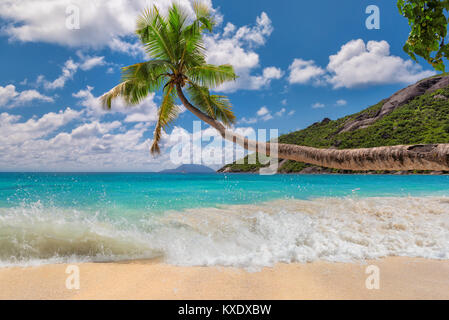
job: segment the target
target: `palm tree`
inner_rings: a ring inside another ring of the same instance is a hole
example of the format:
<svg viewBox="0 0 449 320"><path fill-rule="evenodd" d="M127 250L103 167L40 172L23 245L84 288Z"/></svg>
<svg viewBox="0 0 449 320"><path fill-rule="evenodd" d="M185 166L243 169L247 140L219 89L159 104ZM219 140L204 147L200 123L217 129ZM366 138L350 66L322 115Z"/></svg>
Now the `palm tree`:
<svg viewBox="0 0 449 320"><path fill-rule="evenodd" d="M210 90L228 81L234 81L237 77L231 65L222 65L218 66L206 63L206 51L203 41L203 33L213 29L214 21L208 8L200 3L194 3L195 18L191 18L176 5L171 6L166 17L162 16L156 7L146 9L138 19L136 33L152 60L122 68L122 82L100 98L105 109L110 109L114 98L121 96L129 106L139 104L150 92L163 91L163 98L158 111L158 119L155 129L151 153L156 154L160 152L159 144L162 131L167 129L179 115L179 109L175 102L177 96L187 110L217 130L223 138L230 140L249 150L268 155L273 150L277 150L277 158L288 159L332 168L352 170L449 170L449 144L431 145L381 147L377 148L340 150L320 149L310 147L286 144L260 143L235 134L228 128L236 121L228 97L211 94ZM193 104L184 94L184 88Z"/></svg>

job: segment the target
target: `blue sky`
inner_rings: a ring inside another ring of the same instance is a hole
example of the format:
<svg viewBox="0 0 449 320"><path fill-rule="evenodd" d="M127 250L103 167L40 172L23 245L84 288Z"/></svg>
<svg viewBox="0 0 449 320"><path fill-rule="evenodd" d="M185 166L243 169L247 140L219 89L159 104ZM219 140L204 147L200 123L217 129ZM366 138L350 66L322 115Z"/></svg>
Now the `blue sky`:
<svg viewBox="0 0 449 320"><path fill-rule="evenodd" d="M120 67L144 60L145 54L133 36L136 15L149 4L156 3L163 11L170 1L162 0L57 1L31 0L16 1L4 0L0 7L0 171L152 171L176 166L170 159L171 147L176 144L175 136L188 136L192 131L193 116L185 111L163 140L163 152L157 159L149 155L148 146L151 142L160 94L151 95L138 107L129 109L120 102L108 114L101 110L96 99L120 81ZM212 9L220 23L213 34L205 37L209 62L219 64L232 63L239 76L238 82L219 87L217 91L230 97L237 119L235 130L244 133L259 129L278 129L281 134L303 128L326 117L334 119L363 109L380 101L406 85L434 73L428 65L413 63L401 49L409 33L407 21L399 15L395 2L390 0L300 1L204 0ZM364 12L369 5L377 5L380 10L380 30L368 30L365 25L368 15ZM80 28L72 31L66 27L67 18L73 17L73 5L80 10ZM180 5L189 11L191 6L190 0L179 0ZM214 134L203 125L205 133Z"/></svg>

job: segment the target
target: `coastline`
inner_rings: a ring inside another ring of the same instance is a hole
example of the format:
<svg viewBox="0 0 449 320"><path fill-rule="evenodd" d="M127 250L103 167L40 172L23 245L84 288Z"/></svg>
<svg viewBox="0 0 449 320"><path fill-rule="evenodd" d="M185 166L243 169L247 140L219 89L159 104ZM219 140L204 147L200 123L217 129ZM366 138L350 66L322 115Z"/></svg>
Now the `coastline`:
<svg viewBox="0 0 449 320"><path fill-rule="evenodd" d="M335 263L325 262L278 264L271 268L264 268L256 272L249 272L243 269L219 267L187 267L168 265L156 260L130 261L103 263L85 263L75 264L80 269L80 290L68 290L66 286L67 272L67 264L54 264L22 268L23 267L0 268L0 299L194 299L262 299L444 299L449 299L449 260L433 260L420 258L398 257L388 257L379 260L349 263ZM365 283L368 276L365 269L370 265L378 266L380 273L380 289L367 290Z"/></svg>

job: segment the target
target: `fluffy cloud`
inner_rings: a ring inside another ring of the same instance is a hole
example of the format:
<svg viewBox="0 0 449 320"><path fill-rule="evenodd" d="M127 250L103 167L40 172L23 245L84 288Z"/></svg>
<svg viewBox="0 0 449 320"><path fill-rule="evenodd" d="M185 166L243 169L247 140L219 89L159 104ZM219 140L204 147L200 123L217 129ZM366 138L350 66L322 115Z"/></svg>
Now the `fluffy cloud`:
<svg viewBox="0 0 449 320"><path fill-rule="evenodd" d="M91 56L83 54L81 51L78 51L77 54L79 56L81 60L79 64L80 69L84 71L87 71L92 69L98 66L102 66L107 64L104 58L104 56Z"/></svg>
<svg viewBox="0 0 449 320"><path fill-rule="evenodd" d="M397 56L391 55L390 50L390 45L385 41L369 41L366 45L363 40L359 39L348 42L342 46L338 53L329 57L329 63L326 70L316 65L314 61L307 61L300 59L295 59L289 68L290 72L288 80L292 84L320 84L327 83L333 86L335 89L344 87L349 88L361 86L401 83L407 84L415 82L423 78L436 74L432 71L423 71L421 66L409 60L405 60Z"/></svg>
<svg viewBox="0 0 449 320"><path fill-rule="evenodd" d="M421 67L410 60L406 61L399 57L390 55L390 45L385 41L369 41L366 45L362 39L351 41L344 45L336 55L329 56L330 61L327 68L331 74L328 81L335 88L345 87L348 88L365 85L373 85L393 83L412 83L429 76L433 75L434 71L423 71Z"/></svg>
<svg viewBox="0 0 449 320"><path fill-rule="evenodd" d="M229 64L233 65L236 73L239 77L236 81L224 84L215 91L229 92L233 92L237 90L258 90L270 84L271 80L282 78L283 72L279 68L273 67L265 67L260 75L252 72L260 66L259 56L254 49L265 44L267 37L271 35L273 29L271 21L266 13L263 12L257 17L255 26L243 26L237 29L233 24L229 23L224 27L223 32L205 37L205 44L208 52L207 61L213 64Z"/></svg>
<svg viewBox="0 0 449 320"><path fill-rule="evenodd" d="M3 31L10 39L25 42L42 42L53 43L73 47L85 47L100 48L109 46L113 50L122 51L132 54L143 50L136 50L135 41L128 38L133 35L136 18L144 8L156 4L163 13L173 1L163 0L136 0L132 1L122 0L97 0L93 1L83 0L60 0L56 1L40 0L1 0L0 5L0 17L10 22L4 26ZM80 28L73 30L66 27L66 21L75 18L73 8L79 9L80 17ZM192 4L193 0L176 0L188 13L193 14ZM202 0L207 6L212 7L211 0Z"/></svg>
<svg viewBox="0 0 449 320"><path fill-rule="evenodd" d="M44 76L40 75L37 79L37 85L43 85L45 89L49 90L53 90L63 88L68 80L71 80L79 69L86 71L93 69L94 67L106 65L106 61L104 60L104 56L91 56L83 54L81 51L77 51L77 55L80 59L76 62L71 58L67 60L62 68L61 73L59 77L52 81L46 80Z"/></svg>
<svg viewBox="0 0 449 320"><path fill-rule="evenodd" d="M262 107L258 110L256 114L261 117L266 115L270 113L268 109L264 106Z"/></svg>
<svg viewBox="0 0 449 320"><path fill-rule="evenodd" d="M57 78L55 80L51 81L46 80L44 76L40 75L37 80L38 85L39 84L43 84L44 88L48 90L51 90L63 88L68 80L72 79L75 73L77 72L79 65L75 63L72 59L68 59L65 63L62 69L62 71L61 75Z"/></svg>
<svg viewBox="0 0 449 320"><path fill-rule="evenodd" d="M339 99L341 100L337 100L336 105L339 106L343 106L347 105L347 101L343 99Z"/></svg>
<svg viewBox="0 0 449 320"><path fill-rule="evenodd" d="M243 124L254 124L260 121L268 121L274 118L275 117L281 117L285 115L286 114L290 116L294 114L295 112L294 110L290 110L288 113L286 108L282 108L278 111L274 113L274 117L272 111L269 110L266 106L262 106L256 113L254 117L250 117L250 118L243 117L239 122Z"/></svg>
<svg viewBox="0 0 449 320"><path fill-rule="evenodd" d="M275 113L276 116L279 117L283 116L285 114L286 110L285 108L280 108L282 109Z"/></svg>
<svg viewBox="0 0 449 320"><path fill-rule="evenodd" d="M0 107L12 108L15 107L25 105L30 102L35 101L53 102L53 98L44 95L35 90L26 90L19 93L14 85L11 84L4 87L0 86Z"/></svg>
<svg viewBox="0 0 449 320"><path fill-rule="evenodd" d="M4 148L15 145L17 146L23 143L46 136L49 134L54 132L68 123L79 117L83 113L68 108L67 109L58 113L50 112L38 119L32 118L24 122L18 122L21 118L20 116L12 115L5 113L0 113L0 148Z"/></svg>
<svg viewBox="0 0 449 320"><path fill-rule="evenodd" d="M153 128L144 123L132 124L125 124L120 121L102 122L97 119L86 118L85 112L67 109L58 113L49 113L21 122L21 117L5 113L0 113L0 166L5 170L18 170L95 171L155 171L174 167L183 162L192 163L200 155L199 160L203 163L218 169L224 162L229 162L242 157L247 152L230 142L225 142L215 129L208 127L200 128L200 135L176 126L171 133L164 133L161 142L161 155L157 157L151 157L149 150L152 140L146 137ZM255 131L251 128L233 128L236 133L256 139ZM182 151L181 157L176 154Z"/></svg>
<svg viewBox="0 0 449 320"><path fill-rule="evenodd" d="M139 105L129 107L120 97L114 101L110 111L103 110L99 98L92 94L93 87L87 86L88 87L73 94L74 97L79 99L79 104L87 108L88 114L94 117L100 117L108 113L120 113L126 115L124 122L143 122L154 123L157 119L157 106L154 101L155 95L154 93L149 94L147 98L142 101Z"/></svg>
<svg viewBox="0 0 449 320"><path fill-rule="evenodd" d="M289 67L290 75L289 73L288 82L291 84L305 84L311 82L315 84L319 84L321 82L320 77L325 74L325 70L317 66L313 60L308 61L300 59L295 59Z"/></svg>
<svg viewBox="0 0 449 320"><path fill-rule="evenodd" d="M108 170L143 170L150 169L152 165L157 166L160 159L155 159L150 156L148 149L149 141L143 137L148 128L136 126L124 132L119 122L102 123L95 121L90 123L83 124L68 132L60 132L53 137L43 137L30 134L20 143L10 143L7 147L8 152L2 152L0 158L0 165L4 168L19 168L43 170L97 170L101 171ZM22 124L18 123L10 125L9 132L16 131L16 127L27 126L27 122ZM6 144L0 143L0 151ZM41 122L42 118L36 121ZM43 132L41 129L36 132Z"/></svg>
<svg viewBox="0 0 449 320"><path fill-rule="evenodd" d="M254 117L250 118L243 117L240 121L240 123L247 124L253 124L258 122L259 121L267 121L272 119L274 117L271 115L271 111L265 106L262 106L256 113L256 114Z"/></svg>
<svg viewBox="0 0 449 320"><path fill-rule="evenodd" d="M314 103L312 106L313 109L317 109L324 108L325 106L324 104L317 102L318 103Z"/></svg>

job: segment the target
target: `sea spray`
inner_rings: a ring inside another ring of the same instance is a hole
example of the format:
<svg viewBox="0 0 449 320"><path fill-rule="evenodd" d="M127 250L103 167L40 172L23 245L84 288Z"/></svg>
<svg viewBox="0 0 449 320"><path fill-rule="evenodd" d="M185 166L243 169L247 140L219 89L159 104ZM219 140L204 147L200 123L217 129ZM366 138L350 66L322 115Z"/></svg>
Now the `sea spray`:
<svg viewBox="0 0 449 320"><path fill-rule="evenodd" d="M7 266L62 262L109 261L161 258L164 262L177 265L200 266L216 265L255 268L274 265L275 263L308 262L320 260L346 262L392 256L422 257L436 259L449 259L449 199L445 197L374 197L370 198L347 197L343 198L319 198L307 200L276 200L254 205L231 205L166 212L159 215L142 214L139 219L110 219L105 215L62 208L38 205L0 208L0 265Z"/></svg>

